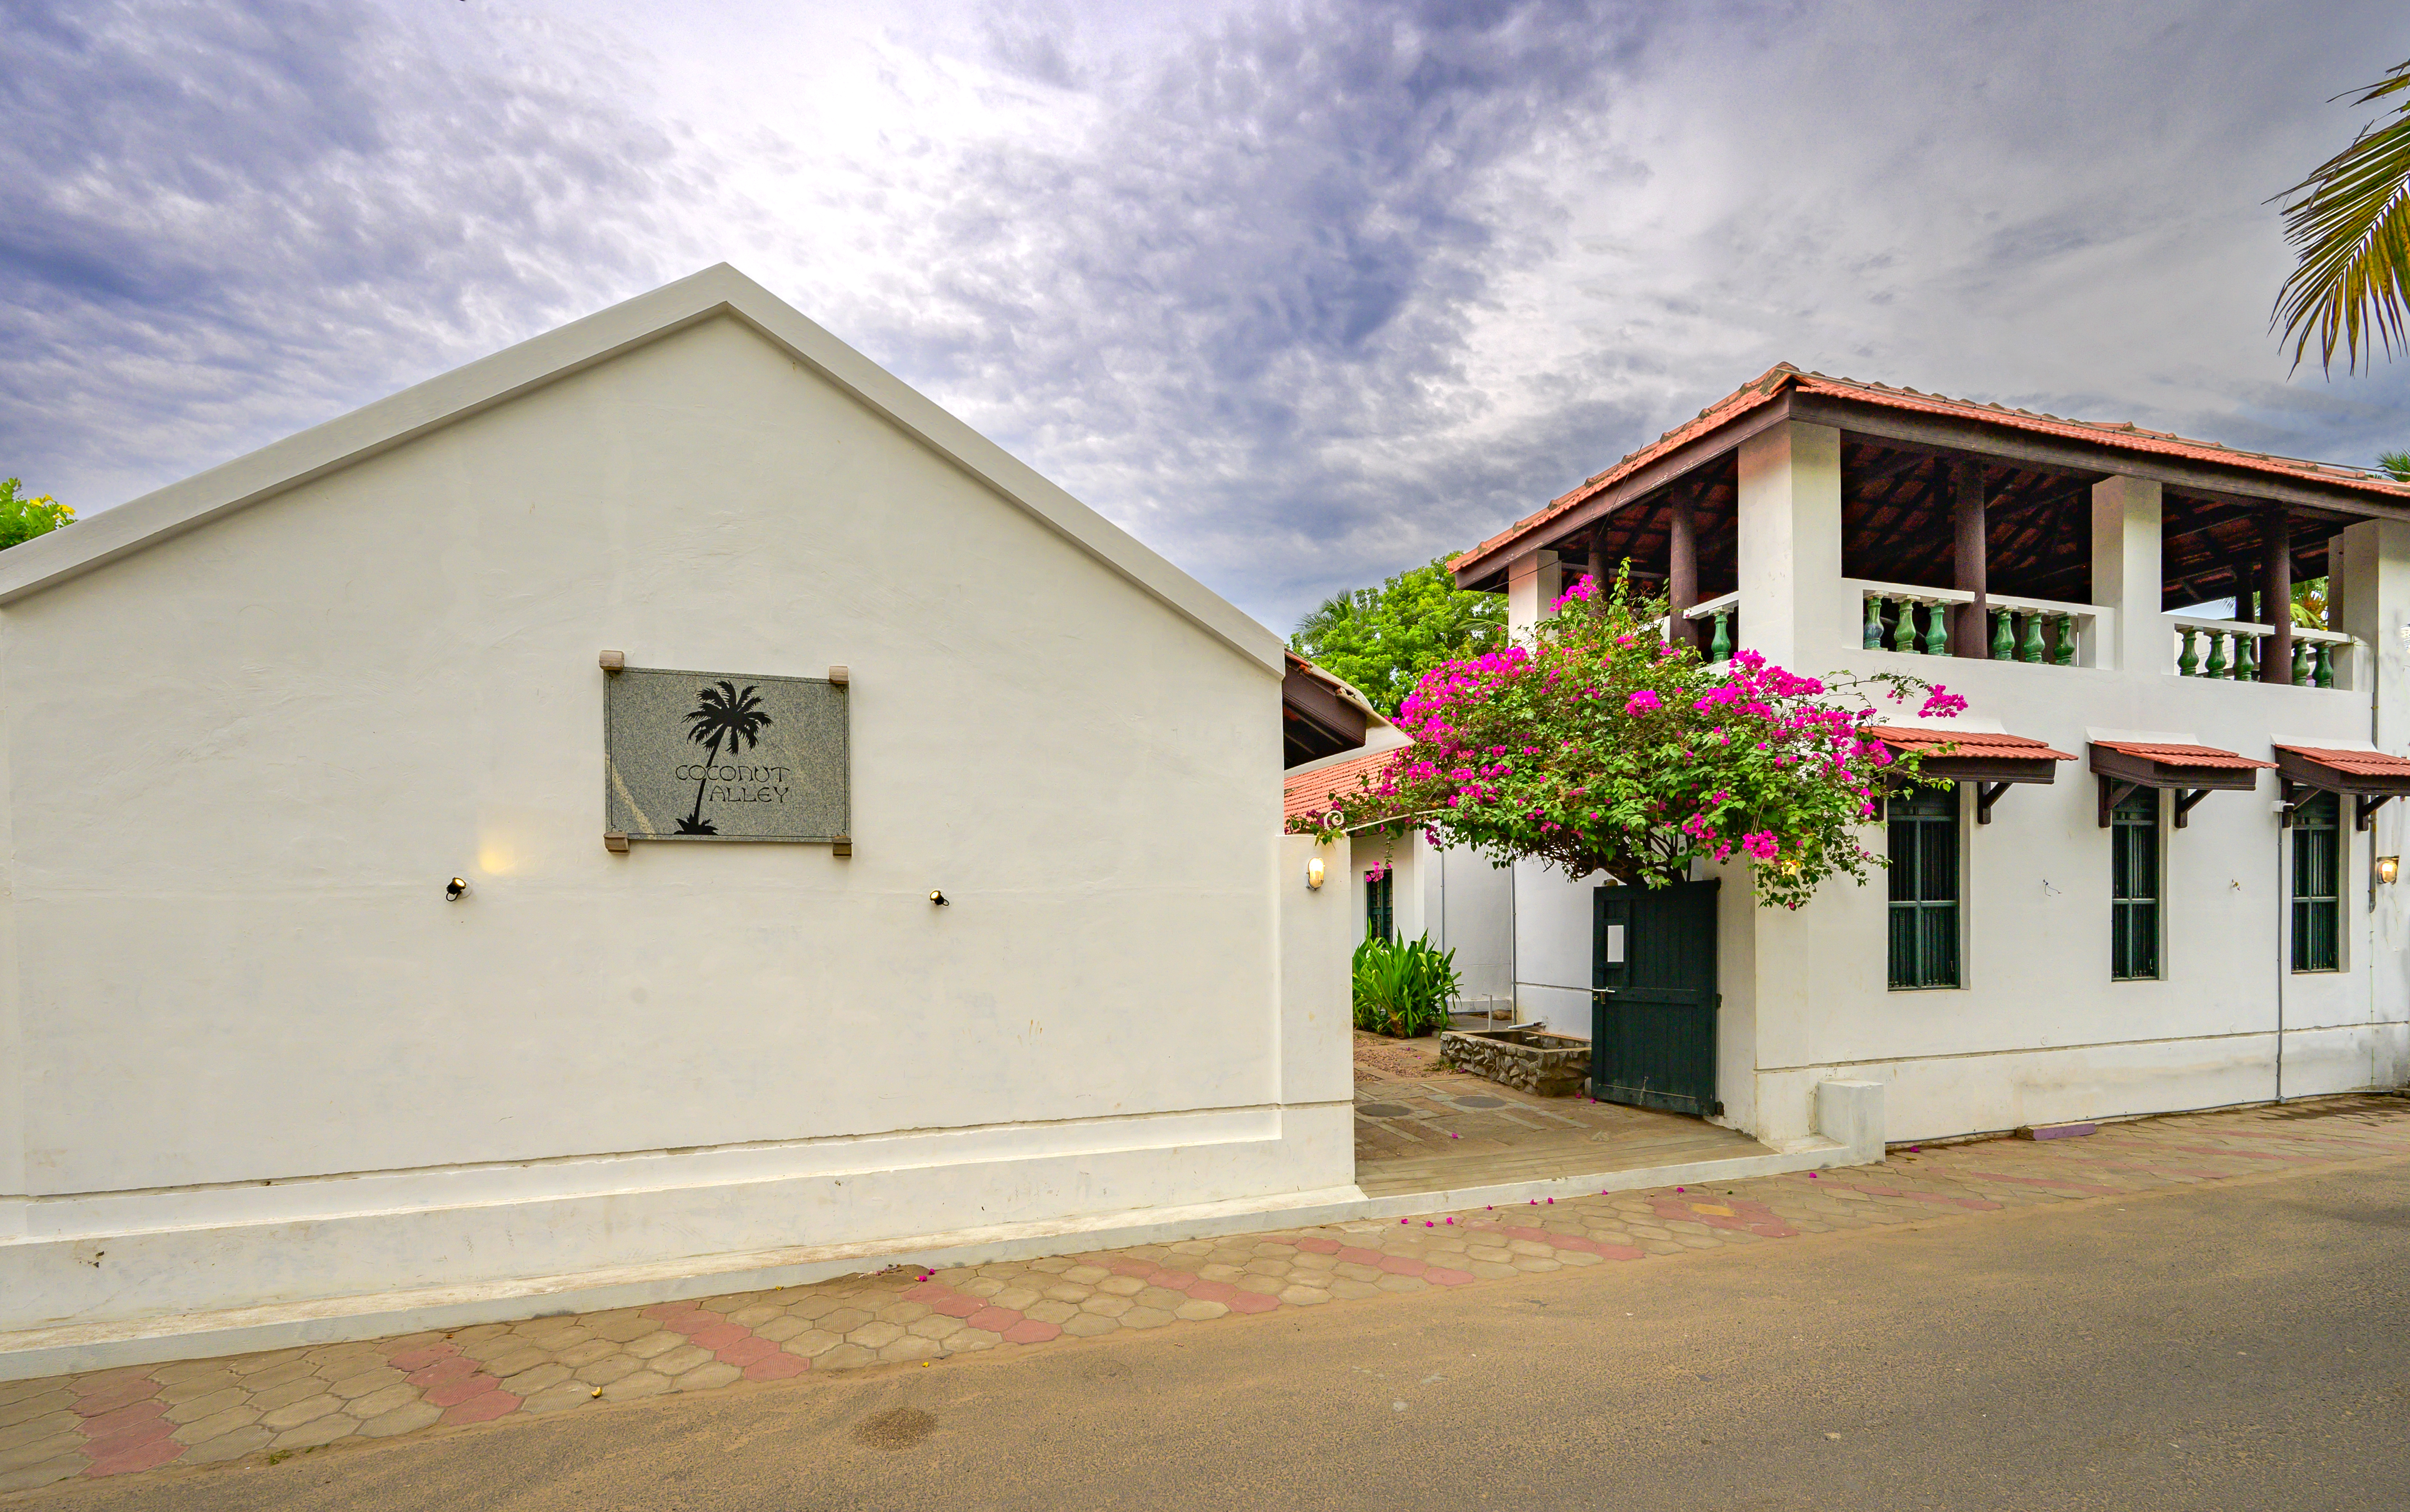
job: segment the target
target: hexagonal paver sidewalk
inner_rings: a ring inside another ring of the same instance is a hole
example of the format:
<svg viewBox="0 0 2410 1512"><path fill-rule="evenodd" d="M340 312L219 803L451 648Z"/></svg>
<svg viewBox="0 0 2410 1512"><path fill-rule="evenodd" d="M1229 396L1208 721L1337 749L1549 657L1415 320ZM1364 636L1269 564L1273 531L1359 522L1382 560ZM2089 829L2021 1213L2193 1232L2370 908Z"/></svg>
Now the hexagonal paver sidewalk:
<svg viewBox="0 0 2410 1512"><path fill-rule="evenodd" d="M1895 1152L1880 1165L1386 1221L1356 1223L929 1272L910 1268L770 1292L0 1385L0 1493L66 1480L321 1450L673 1392L702 1391L1121 1332L1194 1328L1234 1316L1395 1297L1553 1272L2045 1204L2410 1154L2410 1098L2364 1097L2107 1126L2091 1138L2040 1143L2007 1140Z"/></svg>

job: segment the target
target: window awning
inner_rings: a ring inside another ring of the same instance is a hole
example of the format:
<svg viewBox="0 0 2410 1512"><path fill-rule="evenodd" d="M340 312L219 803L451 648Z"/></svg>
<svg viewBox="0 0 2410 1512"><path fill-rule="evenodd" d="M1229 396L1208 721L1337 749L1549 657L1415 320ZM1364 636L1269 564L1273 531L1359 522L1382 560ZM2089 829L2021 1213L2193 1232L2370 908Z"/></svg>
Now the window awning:
<svg viewBox="0 0 2410 1512"><path fill-rule="evenodd" d="M2410 795L2410 760L2375 751L2277 745L2275 749L2277 767L2287 801L2284 821L2288 823L2300 804L2317 792L2330 792L2355 799L2355 828L2369 829L2376 810L2393 797Z"/></svg>
<svg viewBox="0 0 2410 1512"><path fill-rule="evenodd" d="M1990 823L1992 807L2011 783L2054 783L2057 763L2077 759L2037 740L2015 735L1917 726L1868 726L1864 734L1880 741L1896 755L1915 753L1924 774L1948 780L1976 782L1978 823Z"/></svg>
<svg viewBox="0 0 2410 1512"><path fill-rule="evenodd" d="M2115 805L2137 789L2176 790L2175 826L2186 827L2190 809L2212 791L2249 791L2256 788L2258 770L2274 768L2276 763L2214 748L2193 745L2115 741L2090 742L2090 767L2099 780L2098 825L2107 829Z"/></svg>

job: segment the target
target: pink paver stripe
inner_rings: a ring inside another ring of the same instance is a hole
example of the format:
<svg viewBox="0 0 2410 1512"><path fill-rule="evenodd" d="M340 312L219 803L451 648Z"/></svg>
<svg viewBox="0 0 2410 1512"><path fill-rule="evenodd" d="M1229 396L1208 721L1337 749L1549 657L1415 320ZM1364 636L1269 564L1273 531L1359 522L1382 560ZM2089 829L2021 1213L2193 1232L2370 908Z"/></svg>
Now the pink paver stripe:
<svg viewBox="0 0 2410 1512"><path fill-rule="evenodd" d="M2171 1152L2224 1159L2244 1161L2261 1160L2291 1164L2330 1164L2328 1157L2226 1148L2173 1145L2155 1146Z"/></svg>
<svg viewBox="0 0 2410 1512"><path fill-rule="evenodd" d="M1986 1171L1970 1170L1967 1174L1979 1179L2041 1187L2055 1188L2090 1195L2121 1195L2121 1189L2105 1185L2044 1178L2020 1176Z"/></svg>
<svg viewBox="0 0 2410 1512"><path fill-rule="evenodd" d="M164 1438L124 1451L95 1459L83 1473L86 1477L97 1478L157 1468L172 1461L184 1452L185 1446Z"/></svg>
<svg viewBox="0 0 2410 1512"><path fill-rule="evenodd" d="M448 1408L441 1420L447 1424L472 1423L490 1420L516 1410L522 1401L518 1396L495 1388Z"/></svg>
<svg viewBox="0 0 2410 1512"><path fill-rule="evenodd" d="M969 1318L983 1310L987 1305L984 1299L951 1292L945 1297L929 1301L934 1311L942 1315L961 1318Z"/></svg>
<svg viewBox="0 0 2410 1512"><path fill-rule="evenodd" d="M777 1350L745 1366L744 1378L757 1381L785 1379L806 1373L809 1368L809 1360Z"/></svg>
<svg viewBox="0 0 2410 1512"><path fill-rule="evenodd" d="M970 1315L965 1320L967 1326L974 1329L1003 1334L1023 1321L1023 1315L1013 1310L988 1305Z"/></svg>
<svg viewBox="0 0 2410 1512"><path fill-rule="evenodd" d="M1423 1278L1436 1285L1455 1287L1473 1283L1476 1278L1472 1272L1450 1268L1434 1266L1428 1269Z"/></svg>
<svg viewBox="0 0 2410 1512"><path fill-rule="evenodd" d="M157 1383L143 1380L132 1382L112 1382L109 1388L81 1395L71 1409L85 1418L98 1417L154 1397L160 1388Z"/></svg>
<svg viewBox="0 0 2410 1512"><path fill-rule="evenodd" d="M406 1378L410 1384L424 1387L431 1387L449 1381L460 1380L478 1373L477 1361L457 1355L443 1358L410 1374Z"/></svg>
<svg viewBox="0 0 2410 1512"><path fill-rule="evenodd" d="M470 1402L481 1396L497 1392L500 1382L494 1377L481 1372L467 1377L446 1381L426 1389L425 1400L431 1405L447 1408Z"/></svg>
<svg viewBox="0 0 2410 1512"><path fill-rule="evenodd" d="M1002 1336L1007 1343L1024 1345L1048 1342L1061 1335L1062 1330L1059 1326L1035 1319L1024 1318L1004 1331Z"/></svg>
<svg viewBox="0 0 2410 1512"><path fill-rule="evenodd" d="M1930 1205L1960 1208L1969 1211L1994 1211L1999 1209L2000 1204L1978 1199L1949 1197L1921 1192L1879 1186L1859 1185L1851 1188L1874 1197L1891 1197L1910 1199Z"/></svg>
<svg viewBox="0 0 2410 1512"><path fill-rule="evenodd" d="M1224 1302L1234 1312L1248 1314L1259 1314L1273 1310L1281 1305L1278 1298L1252 1292L1239 1291Z"/></svg>
<svg viewBox="0 0 2410 1512"><path fill-rule="evenodd" d="M726 1363L747 1367L761 1359L781 1352L775 1342L748 1333L745 1337L716 1349L717 1358Z"/></svg>
<svg viewBox="0 0 2410 1512"><path fill-rule="evenodd" d="M456 1345L446 1343L421 1346L399 1352L387 1358L387 1363L393 1368L409 1373L429 1367L443 1359L459 1358Z"/></svg>
<svg viewBox="0 0 2410 1512"><path fill-rule="evenodd" d="M146 1425L163 1422L168 1404L155 1400L144 1400L104 1413L85 1418L81 1430L95 1439Z"/></svg>
<svg viewBox="0 0 2410 1512"><path fill-rule="evenodd" d="M1149 1285L1171 1290L1186 1292L1199 1282L1199 1277L1190 1272L1167 1270L1154 1271L1144 1278Z"/></svg>
<svg viewBox="0 0 2410 1512"><path fill-rule="evenodd" d="M690 1341L697 1346L718 1351L750 1336L750 1330L739 1325L723 1321L697 1329L689 1334Z"/></svg>

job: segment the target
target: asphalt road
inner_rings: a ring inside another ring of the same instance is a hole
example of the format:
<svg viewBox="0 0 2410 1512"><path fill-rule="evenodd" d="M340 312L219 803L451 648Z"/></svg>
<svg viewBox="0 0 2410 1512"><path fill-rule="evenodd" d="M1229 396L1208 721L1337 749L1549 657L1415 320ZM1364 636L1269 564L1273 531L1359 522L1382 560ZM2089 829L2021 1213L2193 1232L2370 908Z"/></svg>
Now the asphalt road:
<svg viewBox="0 0 2410 1512"><path fill-rule="evenodd" d="M182 1512L510 1508L516 1512L745 1512L812 1508L1359 1507L2235 1509L2410 1509L2410 1160L1807 1240L1212 1325L1193 1330L771 1385L705 1400L662 1399L265 1466L167 1473L35 1494L35 1504Z"/></svg>

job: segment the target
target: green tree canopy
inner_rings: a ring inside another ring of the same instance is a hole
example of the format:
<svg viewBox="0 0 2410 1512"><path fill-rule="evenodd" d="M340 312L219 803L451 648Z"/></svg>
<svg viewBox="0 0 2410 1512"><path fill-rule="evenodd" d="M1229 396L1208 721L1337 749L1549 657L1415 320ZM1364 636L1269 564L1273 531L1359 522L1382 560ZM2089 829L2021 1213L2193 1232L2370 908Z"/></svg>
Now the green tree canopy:
<svg viewBox="0 0 2410 1512"><path fill-rule="evenodd" d="M19 497L22 480L12 477L0 480L0 549L12 546L74 521L74 511L47 495L25 499Z"/></svg>
<svg viewBox="0 0 2410 1512"><path fill-rule="evenodd" d="M2293 342L2296 365L2314 340L2320 347L2321 366L2329 369L2340 343L2350 370L2357 371L2364 343L2372 363L2380 343L2388 356L2404 338L2404 303L2410 301L2410 62L2404 62L2356 96L2353 105L2367 105L2402 95L2391 115L2362 129L2345 148L2285 194L2287 235L2298 252L2298 266L2279 291L2273 321Z"/></svg>
<svg viewBox="0 0 2410 1512"><path fill-rule="evenodd" d="M1428 670L1451 661L1472 658L1504 645L1505 608L1501 595L1459 589L1443 558L1387 579L1379 587L1335 594L1305 617L1289 641L1291 648L1355 686L1386 716L1396 717L1402 701Z"/></svg>

